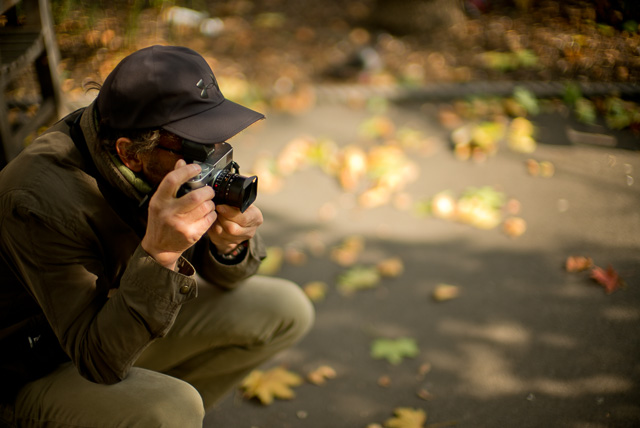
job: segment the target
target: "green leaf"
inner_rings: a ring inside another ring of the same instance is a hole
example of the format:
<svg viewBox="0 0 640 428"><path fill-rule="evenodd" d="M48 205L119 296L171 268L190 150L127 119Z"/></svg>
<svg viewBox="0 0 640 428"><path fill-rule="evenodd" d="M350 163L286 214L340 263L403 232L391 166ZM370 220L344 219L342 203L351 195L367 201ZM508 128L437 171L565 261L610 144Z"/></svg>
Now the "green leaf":
<svg viewBox="0 0 640 428"><path fill-rule="evenodd" d="M356 291L363 289L373 288L377 286L381 279L379 272L375 266L370 267L356 266L343 273L338 279L337 285L339 290L346 294L351 294Z"/></svg>
<svg viewBox="0 0 640 428"><path fill-rule="evenodd" d="M472 200L491 209L499 209L506 203L506 195L490 186L484 186L479 188L473 187L469 187L465 189L460 199L461 201Z"/></svg>
<svg viewBox="0 0 640 428"><path fill-rule="evenodd" d="M400 364L405 357L413 358L419 354L419 350L415 340L407 337L403 337L396 339L385 339L383 338L374 340L371 347L371 356L375 359L387 359L391 364L396 365Z"/></svg>
<svg viewBox="0 0 640 428"><path fill-rule="evenodd" d="M597 119L597 114L596 109L592 101L582 97L577 99L575 105L575 113L578 121L588 124L594 124Z"/></svg>
<svg viewBox="0 0 640 428"><path fill-rule="evenodd" d="M530 91L525 88L521 87L516 87L514 90L514 98L518 103L521 106L530 114L535 115L539 114L540 110L538 100L534 94Z"/></svg>

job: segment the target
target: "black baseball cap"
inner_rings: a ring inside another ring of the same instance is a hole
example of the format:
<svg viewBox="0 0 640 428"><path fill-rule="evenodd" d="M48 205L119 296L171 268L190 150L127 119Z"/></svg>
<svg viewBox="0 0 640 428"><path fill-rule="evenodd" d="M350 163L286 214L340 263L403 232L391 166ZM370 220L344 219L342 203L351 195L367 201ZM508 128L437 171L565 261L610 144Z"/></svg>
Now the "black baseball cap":
<svg viewBox="0 0 640 428"><path fill-rule="evenodd" d="M96 100L101 122L114 129L125 130L163 128L183 138L202 144L212 144L225 141L260 119L264 119L264 115L226 99L221 92L216 79L209 65L200 54L186 47L154 45L137 51L124 58L107 77Z"/></svg>

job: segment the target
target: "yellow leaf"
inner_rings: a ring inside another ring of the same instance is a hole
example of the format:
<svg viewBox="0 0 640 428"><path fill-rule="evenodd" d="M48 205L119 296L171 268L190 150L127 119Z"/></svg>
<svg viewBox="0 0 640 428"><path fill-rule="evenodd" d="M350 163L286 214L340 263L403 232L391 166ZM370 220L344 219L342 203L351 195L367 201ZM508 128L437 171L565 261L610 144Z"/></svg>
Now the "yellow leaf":
<svg viewBox="0 0 640 428"><path fill-rule="evenodd" d="M428 416L425 411L421 409L403 408L398 408L394 410L395 417L387 420L383 425L387 428L423 428Z"/></svg>
<svg viewBox="0 0 640 428"><path fill-rule="evenodd" d="M257 370L252 371L242 382L241 387L244 391L245 399L256 398L263 404L267 405L271 404L275 398L282 399L292 399L295 395L291 387L300 385L303 381L300 376L281 367L276 367L265 372Z"/></svg>
<svg viewBox="0 0 640 428"><path fill-rule="evenodd" d="M303 288L303 290L309 299L314 302L320 301L324 299L327 292L328 286L325 282L319 281L314 281L306 284Z"/></svg>
<svg viewBox="0 0 640 428"><path fill-rule="evenodd" d="M432 295L433 299L439 302L445 301L457 298L459 295L460 291L458 286L446 284L439 284L434 291Z"/></svg>
<svg viewBox="0 0 640 428"><path fill-rule="evenodd" d="M377 269L381 276L386 277L398 277L403 273L404 269L404 265L402 260L398 257L391 257L393 258L386 259L382 261L377 264Z"/></svg>

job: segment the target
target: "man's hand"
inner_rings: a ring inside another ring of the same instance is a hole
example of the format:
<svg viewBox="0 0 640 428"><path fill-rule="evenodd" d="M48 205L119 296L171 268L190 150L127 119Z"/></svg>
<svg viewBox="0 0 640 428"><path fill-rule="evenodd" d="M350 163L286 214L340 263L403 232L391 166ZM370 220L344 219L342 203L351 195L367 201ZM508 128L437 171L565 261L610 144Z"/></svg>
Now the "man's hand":
<svg viewBox="0 0 640 428"><path fill-rule="evenodd" d="M215 246L220 254L227 254L231 252L241 243L252 238L255 234L257 229L263 222L263 217L261 212L256 206L252 205L243 213L237 208L227 205L218 205L216 209L218 216L216 221L207 233L210 240Z"/></svg>
<svg viewBox="0 0 640 428"><path fill-rule="evenodd" d="M182 184L198 174L202 168L196 164L186 164L184 160L179 160L176 164L174 170L167 174L160 183L149 204L149 214L146 232L141 243L143 249L162 265L173 270L182 253L194 244L212 227L218 216L215 210L215 205L212 201L215 191L209 186L204 186L188 193L180 198L175 197Z"/></svg>

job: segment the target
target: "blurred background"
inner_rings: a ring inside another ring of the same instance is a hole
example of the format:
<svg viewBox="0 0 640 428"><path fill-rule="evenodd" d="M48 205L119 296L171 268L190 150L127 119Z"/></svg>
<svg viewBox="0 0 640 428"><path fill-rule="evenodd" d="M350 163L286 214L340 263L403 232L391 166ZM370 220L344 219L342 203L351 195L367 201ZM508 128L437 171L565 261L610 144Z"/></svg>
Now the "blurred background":
<svg viewBox="0 0 640 428"><path fill-rule="evenodd" d="M634 427L640 425L640 291L640 201L637 181L639 140L640 4L632 0L322 0L141 1L5 0L0 26L0 55L4 101L0 113L6 161L58 117L92 101L96 87L128 53L153 44L185 45L201 53L210 64L226 97L265 113L267 118L231 140L243 174L259 175L259 205L266 218L262 228L270 250L261 272L298 281L316 305L318 323L307 339L263 368L283 367L306 379L295 387L295 399L262 405L246 389L235 392L207 415L205 426L254 427L361 427L400 426L391 418L399 407L425 411L426 422L405 426L524 427Z"/></svg>

